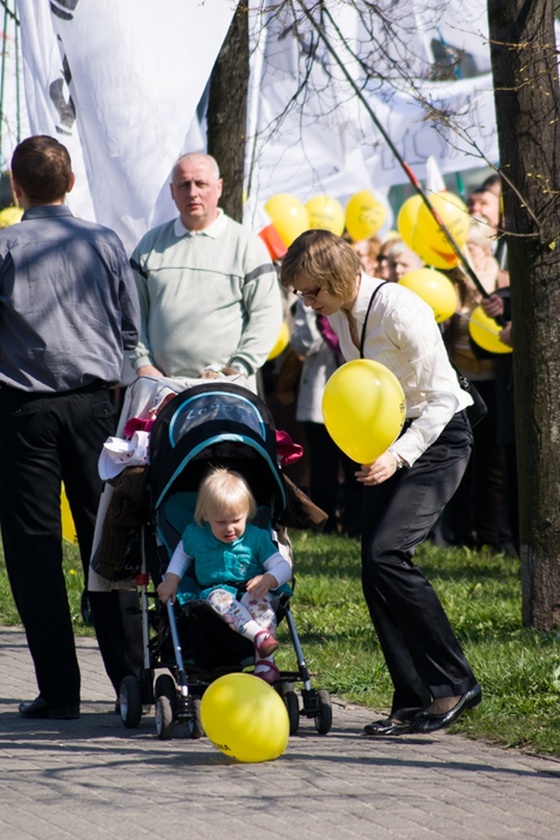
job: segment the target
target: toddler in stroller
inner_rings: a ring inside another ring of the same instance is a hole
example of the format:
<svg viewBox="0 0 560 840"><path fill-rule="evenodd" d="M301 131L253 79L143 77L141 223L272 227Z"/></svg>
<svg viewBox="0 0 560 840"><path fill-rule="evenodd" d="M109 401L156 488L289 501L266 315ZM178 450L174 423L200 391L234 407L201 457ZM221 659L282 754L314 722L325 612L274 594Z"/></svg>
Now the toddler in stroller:
<svg viewBox="0 0 560 840"><path fill-rule="evenodd" d="M159 408L150 432L148 479L149 516L131 538L131 553L140 557L133 579L139 589L144 643L144 661L141 673L123 678L119 694L121 717L127 728L139 726L143 707L155 705L158 737L172 737L173 723L185 723L191 737L203 737L199 707L207 686L223 674L248 669L272 685L282 698L289 714L291 735L297 733L301 717L313 719L318 732L325 735L331 728L332 712L328 691L314 689L291 612L292 552L286 528L319 528L326 515L303 504L299 489L291 487L280 467L280 446L270 410L260 398L237 383L216 381L189 385ZM273 655L277 647L276 624L285 620L297 663L297 670L278 670ZM158 591L152 609L149 605L151 582ZM301 682L302 708L294 685ZM222 521L225 514L233 517L234 525ZM219 549L217 560L212 551Z"/></svg>
<svg viewBox="0 0 560 840"><path fill-rule="evenodd" d="M272 654L279 647L276 638L276 617L273 601L282 591L292 591L286 586L292 575L291 566L278 551L267 531L249 523L256 513L256 500L243 476L226 468L214 467L202 480L198 491L193 523L188 525L173 554L163 580L156 589L163 604L177 597L180 604L196 599L205 600L230 628L253 643L255 654L254 675L269 683L274 683L280 675Z"/></svg>

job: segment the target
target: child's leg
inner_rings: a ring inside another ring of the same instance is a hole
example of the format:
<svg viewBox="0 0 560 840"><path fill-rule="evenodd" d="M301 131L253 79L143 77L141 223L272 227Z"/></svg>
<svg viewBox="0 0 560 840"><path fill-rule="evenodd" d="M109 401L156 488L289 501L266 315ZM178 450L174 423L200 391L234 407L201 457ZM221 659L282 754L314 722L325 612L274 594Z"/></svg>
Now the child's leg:
<svg viewBox="0 0 560 840"><path fill-rule="evenodd" d="M240 600L242 605L245 606L261 629L255 636L253 640L255 647L255 662L254 675L271 684L279 678L279 671L274 662L273 654L278 646L275 636L277 625L277 619L271 602L271 598L268 594L262 598L257 598L246 592Z"/></svg>
<svg viewBox="0 0 560 840"><path fill-rule="evenodd" d="M275 612L272 606L271 596L268 594L261 598L256 598L249 593L245 592L239 601L246 609L259 626L259 629L264 630L274 637L277 627L277 621Z"/></svg>
<svg viewBox="0 0 560 840"><path fill-rule="evenodd" d="M225 589L215 589L208 595L208 602L215 612L219 614L230 627L233 630L248 639L253 641L256 635L263 629L261 624L254 618L252 614L243 603L235 599L235 597Z"/></svg>

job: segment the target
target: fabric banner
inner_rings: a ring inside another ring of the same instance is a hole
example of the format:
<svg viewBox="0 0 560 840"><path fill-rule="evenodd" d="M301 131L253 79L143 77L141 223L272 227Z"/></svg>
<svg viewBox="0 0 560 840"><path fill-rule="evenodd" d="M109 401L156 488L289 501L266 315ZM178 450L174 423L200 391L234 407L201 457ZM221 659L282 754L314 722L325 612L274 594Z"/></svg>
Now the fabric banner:
<svg viewBox="0 0 560 840"><path fill-rule="evenodd" d="M427 160L434 156L443 174L485 167L498 161L497 135L484 3L478 2L468 11L455 0L432 4L391 4L389 19L378 5L333 0L325 5L316 20L320 34L302 12L295 26L291 11L269 0L267 22L253 29L255 52L259 57L252 80L250 191L245 217L259 219L261 206L276 192L288 193L304 202L318 194L328 194L344 203L354 193L364 189L373 190L381 201L390 185L408 183L407 175L376 127L364 103L369 106L399 152L418 178L425 178ZM450 80L440 81L429 77L445 49L449 51ZM438 121L437 110L450 118ZM356 88L346 79L349 72ZM463 79L461 68L470 75Z"/></svg>
<svg viewBox="0 0 560 840"><path fill-rule="evenodd" d="M408 183L407 176L374 124L361 98L366 101L417 178L425 179L427 159L433 157L444 175L497 163L498 155L485 0L446 0L366 3L361 0L328 0L321 4L252 0L249 5L252 47L246 178L245 224L257 229L269 223L262 209L270 196L285 191L305 202L316 195L331 195L343 203L363 188L374 191L383 202L391 185ZM115 228L130 251L145 230L175 214L168 187L171 166L180 153L206 148L202 102L212 68L237 4L232 0L167 0L159 5L141 0L18 0L30 131L56 135L70 148L78 182L68 201L75 213ZM345 76L344 67L356 84L359 95ZM318 16L315 29L305 12ZM328 38L332 53L320 33Z"/></svg>
<svg viewBox="0 0 560 840"><path fill-rule="evenodd" d="M184 151L205 149L205 139L200 131L196 111L236 7L230 0L167 0L159 5L147 0L18 0L22 37L26 95L31 132L56 135L70 149L78 182L68 202L73 211L113 228L121 237L127 249L131 250L148 227L173 215L174 209L169 193L169 172L175 160Z"/></svg>

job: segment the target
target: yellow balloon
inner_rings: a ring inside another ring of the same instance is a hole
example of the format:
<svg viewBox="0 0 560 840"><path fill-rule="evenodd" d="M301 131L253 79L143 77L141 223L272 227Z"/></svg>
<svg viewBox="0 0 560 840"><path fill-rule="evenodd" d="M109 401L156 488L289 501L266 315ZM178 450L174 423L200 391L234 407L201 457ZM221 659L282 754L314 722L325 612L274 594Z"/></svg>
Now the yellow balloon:
<svg viewBox="0 0 560 840"><path fill-rule="evenodd" d="M353 460L361 464L371 463L389 447L399 435L405 420L406 404L403 390L398 380L386 366L372 360L360 359L348 362L337 369L328 380L323 395L322 406L323 418L328 432L339 448Z"/></svg>
<svg viewBox="0 0 560 840"><path fill-rule="evenodd" d="M308 213L310 229L320 229L327 230L339 236L344 232L344 212L339 202L334 198L327 196L316 196L308 201L305 206Z"/></svg>
<svg viewBox="0 0 560 840"><path fill-rule="evenodd" d="M404 202L398 215L397 224L400 235L407 245L419 255L425 264L439 268L450 269L458 264L459 260L447 236L426 205L420 195L415 195ZM465 244L469 229L471 218L463 201L452 192L444 191L432 194L429 198L431 204L459 247Z"/></svg>
<svg viewBox="0 0 560 840"><path fill-rule="evenodd" d="M384 224L386 216L386 209L369 190L363 190L350 198L347 204L345 214L345 227L351 238L356 242L374 236Z"/></svg>
<svg viewBox="0 0 560 840"><path fill-rule="evenodd" d="M14 206L8 206L0 211L0 229L8 227L20 221L24 211L22 208Z"/></svg>
<svg viewBox="0 0 560 840"><path fill-rule="evenodd" d="M277 194L268 200L265 205L265 210L269 217L271 222L285 245L289 247L300 234L309 228L309 219L307 210L299 200L289 194Z"/></svg>
<svg viewBox="0 0 560 840"><path fill-rule="evenodd" d="M268 361L272 360L282 353L288 344L290 339L290 334L288 326L285 321L283 321L278 336L274 345L267 358Z"/></svg>
<svg viewBox="0 0 560 840"><path fill-rule="evenodd" d="M399 280L399 284L404 286L414 292L430 305L434 312L436 322L440 323L448 319L455 313L457 304L457 296L455 288L450 280L443 273L427 268L421 268L407 273Z"/></svg>
<svg viewBox="0 0 560 840"><path fill-rule="evenodd" d="M419 209L423 202L422 197L417 194L407 199L401 206L397 218L397 228L400 236L407 245L414 250L414 236L417 224Z"/></svg>
<svg viewBox="0 0 560 840"><path fill-rule="evenodd" d="M222 753L239 761L247 763L267 761L276 758L284 753L288 743L289 733L289 719L285 704L276 691L264 681L248 673L231 673L218 678L204 692L201 703L201 722L208 737Z"/></svg>
<svg viewBox="0 0 560 840"><path fill-rule="evenodd" d="M483 349L489 352L499 354L503 354L512 352L512 348L501 341L499 334L503 328L492 318L485 313L480 305L471 314L469 322L469 332L473 341Z"/></svg>
<svg viewBox="0 0 560 840"><path fill-rule="evenodd" d="M64 539L73 544L77 544L78 542L75 526L64 486L62 484L61 497L61 511L62 533L63 539Z"/></svg>

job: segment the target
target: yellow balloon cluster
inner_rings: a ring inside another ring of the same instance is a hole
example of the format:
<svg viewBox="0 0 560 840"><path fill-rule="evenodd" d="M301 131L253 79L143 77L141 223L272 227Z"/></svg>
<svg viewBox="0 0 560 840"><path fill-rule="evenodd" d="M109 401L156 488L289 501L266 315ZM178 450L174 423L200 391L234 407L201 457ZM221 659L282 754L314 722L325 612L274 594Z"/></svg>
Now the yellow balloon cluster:
<svg viewBox="0 0 560 840"><path fill-rule="evenodd" d="M264 208L274 229L287 248L304 231L310 229L320 229L327 230L339 236L343 234L345 227L353 241L366 239L375 234L384 224L386 216L386 209L369 190L363 190L350 198L344 211L338 200L333 197L325 195L314 196L303 205L296 197L283 193L272 196L265 204Z"/></svg>
<svg viewBox="0 0 560 840"><path fill-rule="evenodd" d="M427 303L433 310L436 322L440 323L451 317L456 312L457 296L455 288L450 280L441 272L427 268L422 268L407 273L399 280L399 284L413 291Z"/></svg>
<svg viewBox="0 0 560 840"><path fill-rule="evenodd" d="M201 722L208 737L222 753L239 761L247 763L268 761L277 758L285 752L289 736L289 718L284 702L272 687L259 678L247 673L231 673L218 678L204 692L201 703Z"/></svg>
<svg viewBox="0 0 560 840"><path fill-rule="evenodd" d="M386 217L386 209L369 190L364 190L353 195L348 202L345 213L345 224L347 232L354 241L359 241L375 235L384 224Z"/></svg>
<svg viewBox="0 0 560 840"><path fill-rule="evenodd" d="M480 305L471 314L469 322L469 332L473 341L483 349L491 353L503 354L507 353L511 353L513 348L503 343L498 335L502 329L495 320L486 314Z"/></svg>
<svg viewBox="0 0 560 840"><path fill-rule="evenodd" d="M328 432L339 448L353 460L361 464L370 464L396 440L404 424L406 408L404 392L398 380L386 366L372 360L360 359L348 362L337 369L330 377L325 387L322 403L323 418Z"/></svg>
<svg viewBox="0 0 560 840"><path fill-rule="evenodd" d="M408 246L418 254L425 264L439 268L453 268L458 264L459 259L441 226L436 220L420 195L416 195L404 201L397 218L397 225L400 236ZM466 244L471 218L463 201L452 192L444 191L430 196L430 202L442 222L449 231L459 248Z"/></svg>

